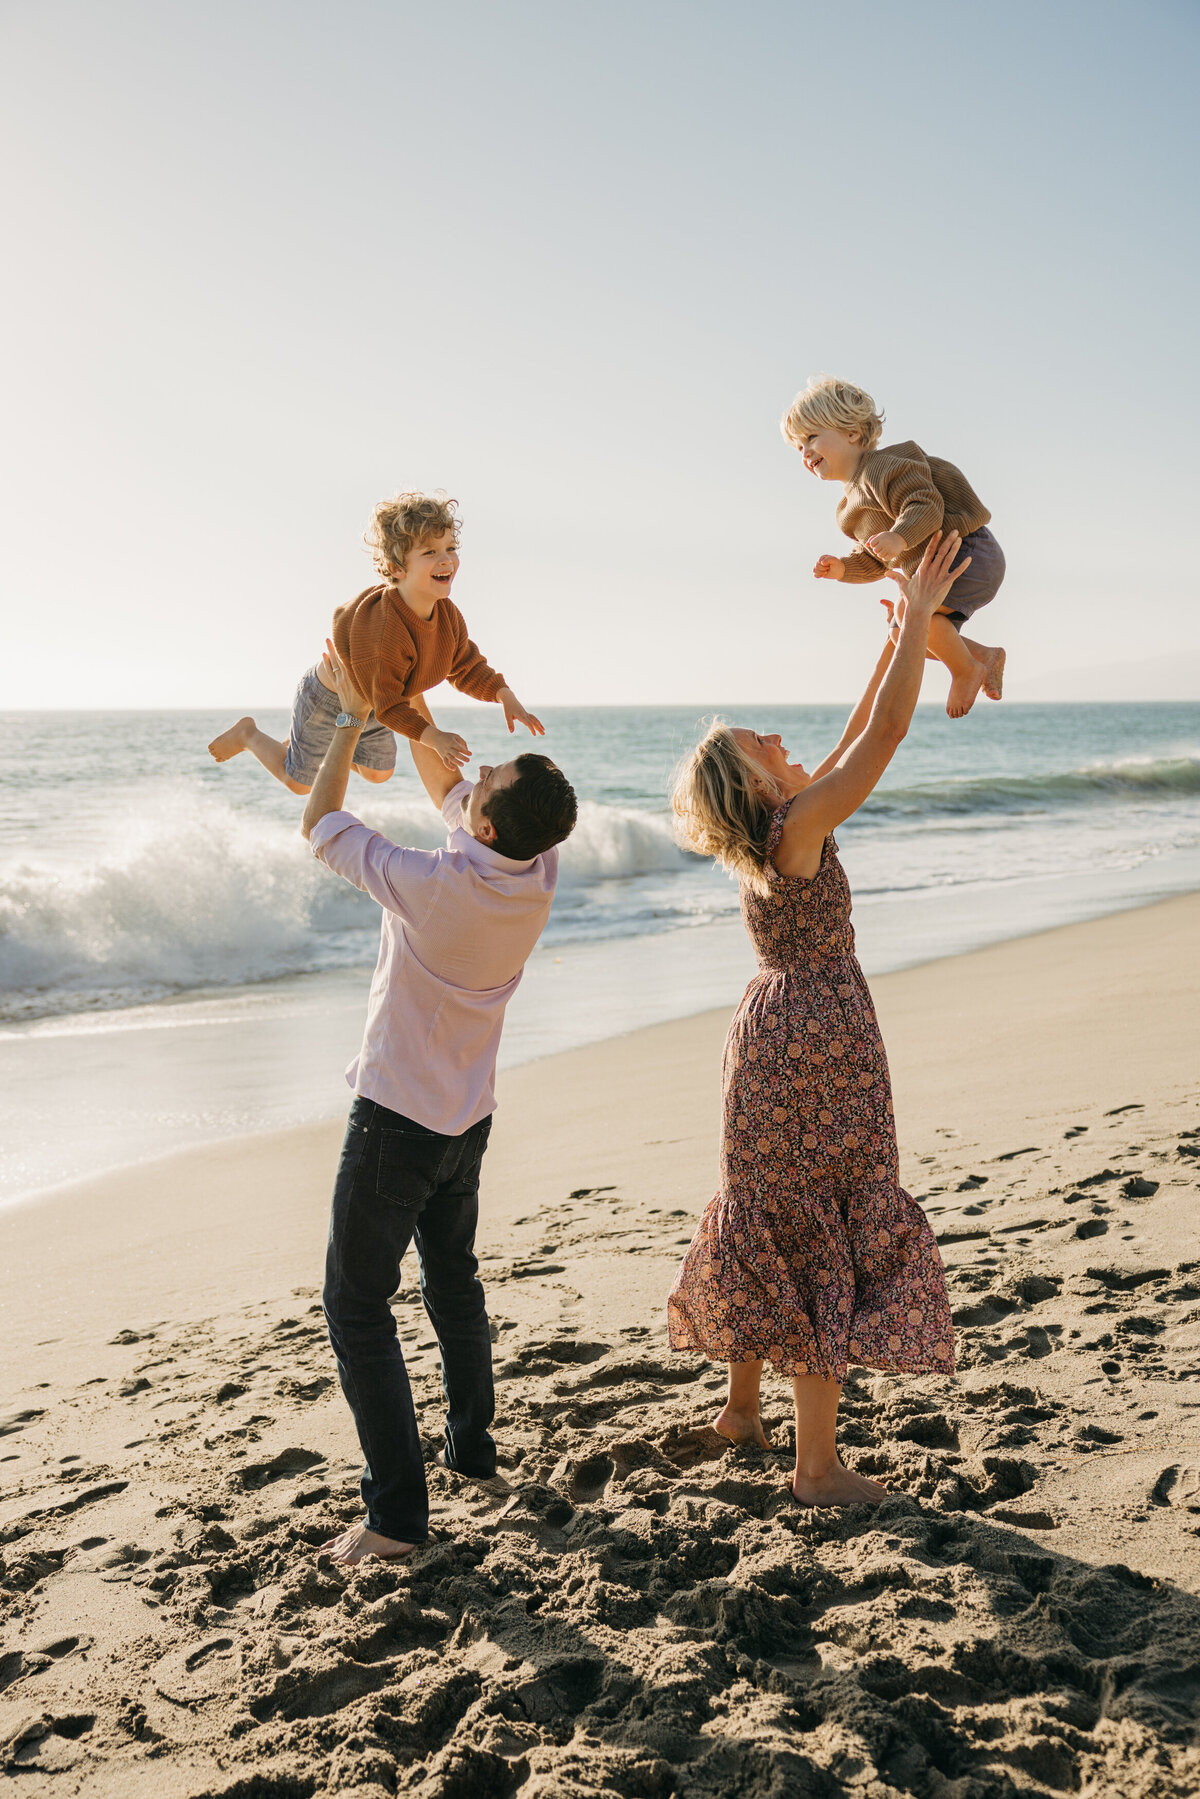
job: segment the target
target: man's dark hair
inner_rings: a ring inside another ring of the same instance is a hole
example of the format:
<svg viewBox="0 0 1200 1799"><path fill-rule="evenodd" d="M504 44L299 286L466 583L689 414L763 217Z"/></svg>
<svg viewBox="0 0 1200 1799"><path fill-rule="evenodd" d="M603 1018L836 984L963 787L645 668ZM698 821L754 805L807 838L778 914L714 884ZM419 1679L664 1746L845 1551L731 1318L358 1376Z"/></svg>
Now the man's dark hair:
<svg viewBox="0 0 1200 1799"><path fill-rule="evenodd" d="M524 752L515 759L517 778L485 800L482 810L496 831L494 847L501 854L514 860L530 860L564 840L575 826L577 815L577 796L563 773L544 755Z"/></svg>

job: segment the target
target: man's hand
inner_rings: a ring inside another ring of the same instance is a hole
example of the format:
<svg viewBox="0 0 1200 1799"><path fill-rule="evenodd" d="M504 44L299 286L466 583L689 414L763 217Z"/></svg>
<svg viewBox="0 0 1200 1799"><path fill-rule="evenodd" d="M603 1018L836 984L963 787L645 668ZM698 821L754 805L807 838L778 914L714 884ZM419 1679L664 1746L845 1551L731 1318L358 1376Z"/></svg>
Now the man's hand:
<svg viewBox="0 0 1200 1799"><path fill-rule="evenodd" d="M956 579L970 564L971 558L967 558L950 573L950 567L961 547L961 539L955 530L944 536L938 531L930 537L918 569L909 578L893 571L892 576L904 597L904 612L897 606L897 621L902 623L905 611L914 616L930 617L942 606Z"/></svg>
<svg viewBox="0 0 1200 1799"><path fill-rule="evenodd" d="M500 689L496 698L502 705L508 732L513 735L515 723L519 722L527 727L532 735L540 736L545 734L544 727L539 719L524 708L511 688L506 686Z"/></svg>
<svg viewBox="0 0 1200 1799"><path fill-rule="evenodd" d="M327 639L322 661L324 668L334 682L342 710L351 715L360 718L365 725L371 714L370 701L356 689L348 673L340 663L335 647L331 640Z"/></svg>
<svg viewBox="0 0 1200 1799"><path fill-rule="evenodd" d="M905 554L909 547L903 537L894 531L885 531L875 534L866 541L866 547L882 561L889 562Z"/></svg>
<svg viewBox="0 0 1200 1799"><path fill-rule="evenodd" d="M820 556L813 568L814 578L839 580L843 579L845 566L843 560L828 554Z"/></svg>
<svg viewBox="0 0 1200 1799"><path fill-rule="evenodd" d="M470 760L471 753L465 740L459 734L443 731L431 722L419 738L420 744L435 753L449 770L457 772Z"/></svg>

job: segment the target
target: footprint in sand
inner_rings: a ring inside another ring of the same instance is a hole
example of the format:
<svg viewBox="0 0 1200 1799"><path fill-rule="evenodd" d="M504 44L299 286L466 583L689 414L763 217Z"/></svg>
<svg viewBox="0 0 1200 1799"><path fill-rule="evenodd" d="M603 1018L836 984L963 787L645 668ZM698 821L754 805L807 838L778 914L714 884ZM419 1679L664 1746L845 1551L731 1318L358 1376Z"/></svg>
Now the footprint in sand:
<svg viewBox="0 0 1200 1799"><path fill-rule="evenodd" d="M1170 1465L1160 1473L1150 1496L1152 1504L1162 1506L1170 1506L1193 1513L1200 1512L1200 1465Z"/></svg>
<svg viewBox="0 0 1200 1799"><path fill-rule="evenodd" d="M241 1672L241 1652L234 1638L220 1634L172 1651L159 1663L154 1676L154 1686L161 1696L177 1704L191 1705L218 1696Z"/></svg>
<svg viewBox="0 0 1200 1799"><path fill-rule="evenodd" d="M10 1413L0 1417L0 1437L16 1433L26 1428L32 1423L45 1415L45 1408L31 1408Z"/></svg>

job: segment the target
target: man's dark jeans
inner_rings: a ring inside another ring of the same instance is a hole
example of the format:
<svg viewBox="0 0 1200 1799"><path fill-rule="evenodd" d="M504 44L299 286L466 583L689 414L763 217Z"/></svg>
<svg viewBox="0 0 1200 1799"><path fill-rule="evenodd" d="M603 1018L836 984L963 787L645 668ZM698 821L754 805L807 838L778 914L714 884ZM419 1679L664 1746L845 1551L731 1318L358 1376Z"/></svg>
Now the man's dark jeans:
<svg viewBox="0 0 1200 1799"><path fill-rule="evenodd" d="M438 1340L447 1407L445 1450L449 1466L468 1475L491 1476L496 1468L495 1444L488 1430L495 1416L490 1332L474 1249L480 1168L491 1125L490 1116L454 1138L434 1132L361 1096L352 1105L334 1190L323 1302L342 1387L353 1415L366 1462L362 1488L370 1529L398 1541L419 1542L428 1537L428 1499L423 1456L408 1377L388 1300L399 1286L400 1264L411 1239L416 1241L422 1299Z"/></svg>

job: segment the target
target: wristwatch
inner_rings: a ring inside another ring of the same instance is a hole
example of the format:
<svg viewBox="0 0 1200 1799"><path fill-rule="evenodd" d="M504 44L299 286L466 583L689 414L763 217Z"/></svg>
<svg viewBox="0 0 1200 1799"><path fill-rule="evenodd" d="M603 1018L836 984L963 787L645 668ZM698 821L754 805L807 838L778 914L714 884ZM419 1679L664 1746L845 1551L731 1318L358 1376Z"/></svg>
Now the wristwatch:
<svg viewBox="0 0 1200 1799"><path fill-rule="evenodd" d="M349 713L342 711L337 716L335 722L336 728L351 728L362 729L364 724L363 720Z"/></svg>

